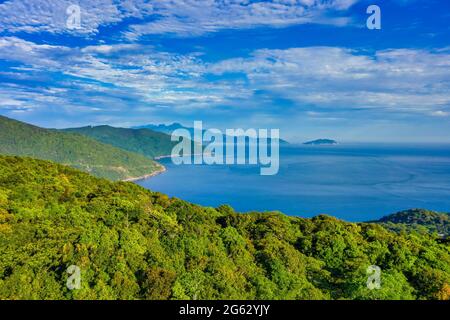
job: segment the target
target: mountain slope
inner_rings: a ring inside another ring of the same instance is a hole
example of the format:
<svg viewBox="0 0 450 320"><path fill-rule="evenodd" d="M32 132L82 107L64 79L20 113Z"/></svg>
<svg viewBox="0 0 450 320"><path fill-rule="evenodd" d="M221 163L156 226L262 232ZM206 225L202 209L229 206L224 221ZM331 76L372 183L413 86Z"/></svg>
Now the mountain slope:
<svg viewBox="0 0 450 320"><path fill-rule="evenodd" d="M174 130L180 129L184 129L188 131L189 132L189 136L188 137L193 140L194 140L195 136L195 132L194 128L186 127L178 123L172 123L174 124L167 125L161 124L157 125L151 124L132 127L135 129L146 129L163 133L170 135L171 135ZM279 140L279 144L282 145L287 145L290 143L289 142L285 140L280 138ZM204 134L207 130L207 128L202 129L202 134ZM268 141L270 144L271 139L269 136ZM248 143L248 137L245 142ZM226 137L225 132L224 135ZM201 141L196 141L199 142Z"/></svg>
<svg viewBox="0 0 450 320"><path fill-rule="evenodd" d="M411 229L419 231L432 232L447 236L450 236L450 215L447 213L440 213L433 211L422 209L412 209L410 210L402 211L382 218L375 222L383 224L387 228L396 231L407 229Z"/></svg>
<svg viewBox="0 0 450 320"><path fill-rule="evenodd" d="M426 234L398 234L388 231L378 224L365 223L361 224L348 223L326 216L307 219L286 216L279 213L261 213L237 214L227 205L216 209L203 207L146 190L132 183L107 181L55 163L25 158L0 156L0 299L340 299L450 299L450 259L449 246ZM367 288L367 267L375 264L381 268L381 289L372 291ZM66 285L69 275L66 271L71 264L79 267L81 274L80 290L69 290Z"/></svg>
<svg viewBox="0 0 450 320"><path fill-rule="evenodd" d="M81 134L89 137L101 142L132 152L138 153L146 156L152 158L165 155L170 155L173 147L178 143L176 142L172 142L170 136L161 132L157 132L147 129L138 129L118 128L105 125L101 126L89 126L85 127L64 129L63 131Z"/></svg>
<svg viewBox="0 0 450 320"><path fill-rule="evenodd" d="M0 115L0 154L27 156L41 159L50 160L77 168L91 173L96 176L107 178L114 180L131 178L146 175L161 169L160 165L148 159L141 155L129 152L94 140L81 135L40 128L35 126L4 117Z"/></svg>
<svg viewBox="0 0 450 320"><path fill-rule="evenodd" d="M184 127L184 126L179 123L172 123L174 124L167 125L161 124L157 125L151 124L132 127L135 129L147 129L171 135L174 130L179 129L186 129L191 132L192 137L193 135L193 128Z"/></svg>

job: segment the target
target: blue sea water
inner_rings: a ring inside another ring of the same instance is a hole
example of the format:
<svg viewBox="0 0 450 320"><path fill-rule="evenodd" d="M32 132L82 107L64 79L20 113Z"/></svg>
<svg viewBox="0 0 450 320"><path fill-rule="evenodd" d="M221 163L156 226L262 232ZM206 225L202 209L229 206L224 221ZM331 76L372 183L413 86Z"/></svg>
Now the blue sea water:
<svg viewBox="0 0 450 320"><path fill-rule="evenodd" d="M216 207L222 204L228 204L240 212L277 210L289 215L309 217L324 213L349 221L369 221L402 210L413 208L423 208L446 212L450 212L450 145L358 144L343 144L334 146L289 146L280 148L280 172L273 176L260 176L258 166L238 165L174 165L170 159L161 160L168 170L162 174L136 183L154 191L158 191L201 205Z"/></svg>

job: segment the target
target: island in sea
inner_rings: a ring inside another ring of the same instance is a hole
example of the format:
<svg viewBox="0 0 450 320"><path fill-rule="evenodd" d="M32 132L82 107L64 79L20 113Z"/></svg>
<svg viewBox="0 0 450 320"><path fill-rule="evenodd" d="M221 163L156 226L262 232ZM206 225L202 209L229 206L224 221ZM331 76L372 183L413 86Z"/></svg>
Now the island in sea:
<svg viewBox="0 0 450 320"><path fill-rule="evenodd" d="M314 140L303 143L305 145L337 145L338 143L337 141L330 139L316 139L318 140Z"/></svg>

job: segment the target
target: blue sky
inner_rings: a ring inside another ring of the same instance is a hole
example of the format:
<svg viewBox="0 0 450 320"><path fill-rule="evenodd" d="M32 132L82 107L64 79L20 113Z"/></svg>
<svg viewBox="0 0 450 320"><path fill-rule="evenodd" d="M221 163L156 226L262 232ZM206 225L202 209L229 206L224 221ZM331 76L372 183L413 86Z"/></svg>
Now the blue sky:
<svg viewBox="0 0 450 320"><path fill-rule="evenodd" d="M170 123L176 121L190 126L196 120L202 120L208 127L229 128L280 128L282 137L292 140L306 140L323 137L335 138L341 141L383 141L450 142L450 2L433 0L284 0L262 1L236 0L173 0L155 1L133 0L118 1L108 0L13 0L0 2L0 114L46 127L65 127L102 124L129 126L151 123ZM381 8L382 30L366 29L367 6L375 4ZM67 28L67 8L73 3L81 8L81 29Z"/></svg>

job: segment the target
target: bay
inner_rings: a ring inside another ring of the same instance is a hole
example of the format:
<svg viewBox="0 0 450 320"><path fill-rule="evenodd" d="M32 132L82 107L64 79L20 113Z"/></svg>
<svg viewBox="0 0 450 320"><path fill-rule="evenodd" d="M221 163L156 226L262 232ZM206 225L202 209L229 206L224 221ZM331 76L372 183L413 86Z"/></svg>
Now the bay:
<svg viewBox="0 0 450 320"><path fill-rule="evenodd" d="M388 214L411 208L422 208L445 212L450 212L450 145L428 144L341 144L334 146L283 146L280 151L280 168L278 174L273 176L260 176L258 166L240 165L174 165L170 158L159 161L168 168L165 173L137 183L148 189L162 192L201 205L216 207L222 204L229 204L238 212L258 211L280 211L289 215L308 217L325 214L349 221L365 221L377 219Z"/></svg>

